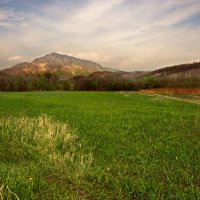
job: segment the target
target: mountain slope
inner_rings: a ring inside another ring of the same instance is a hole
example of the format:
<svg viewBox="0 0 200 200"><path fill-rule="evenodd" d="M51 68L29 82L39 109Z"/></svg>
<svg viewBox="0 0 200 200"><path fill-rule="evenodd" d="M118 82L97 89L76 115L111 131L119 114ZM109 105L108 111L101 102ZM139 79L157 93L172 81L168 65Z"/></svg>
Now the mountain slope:
<svg viewBox="0 0 200 200"><path fill-rule="evenodd" d="M122 71L112 72L108 72L100 71L92 73L88 76L88 78L95 79L101 79L99 80L108 79L119 80L124 81L122 80L136 81L140 79L142 79L146 77L154 77L158 80L180 81L185 80L200 81L200 62L195 62L193 63L184 64L167 67L166 67L151 71L142 71L126 72Z"/></svg>
<svg viewBox="0 0 200 200"><path fill-rule="evenodd" d="M99 71L104 71L105 69L100 65L94 62L80 59L69 56L56 53L51 53L42 57L34 59L31 63L26 62L22 63L20 63L10 68L1 71L5 73L6 74L11 75L15 75L36 74L40 74L46 72L56 73L62 75L68 76L81 75L87 75L94 72Z"/></svg>
<svg viewBox="0 0 200 200"><path fill-rule="evenodd" d="M166 67L159 69L153 71L147 74L149 76L153 76L160 79L164 78L173 79L191 78L200 79L200 62L193 62L195 63L191 63L178 65L167 67Z"/></svg>

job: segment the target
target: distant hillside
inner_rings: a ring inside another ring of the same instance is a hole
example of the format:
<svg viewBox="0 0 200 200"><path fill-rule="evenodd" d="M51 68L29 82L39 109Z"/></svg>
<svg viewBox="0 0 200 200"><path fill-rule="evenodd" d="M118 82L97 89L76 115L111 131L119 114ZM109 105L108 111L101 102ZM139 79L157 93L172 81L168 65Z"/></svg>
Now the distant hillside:
<svg viewBox="0 0 200 200"><path fill-rule="evenodd" d="M78 90L106 90L110 91L129 90L134 90L154 88L179 88L177 87L183 88L187 87L188 88L196 88L200 87L200 61L195 63L179 65L168 67L163 68L152 71L146 71L125 72L121 71L113 72L108 72L102 71L91 73L90 75L82 77L74 77L74 84Z"/></svg>
<svg viewBox="0 0 200 200"><path fill-rule="evenodd" d="M199 79L200 81L200 62L193 62L195 63L184 64L167 67L162 68L151 71L142 71L126 72L122 71L112 72L105 72L103 71L91 73L88 77L105 78L123 79L130 80L137 80L146 77L154 77L158 79L178 79L183 78L185 79L190 78Z"/></svg>
<svg viewBox="0 0 200 200"><path fill-rule="evenodd" d="M171 79L180 78L196 78L200 79L200 62L193 62L195 63L191 63L178 65L167 67L166 67L152 71L153 72L148 73L148 76L153 76L159 78L167 78Z"/></svg>
<svg viewBox="0 0 200 200"><path fill-rule="evenodd" d="M26 62L22 63L20 63L10 68L0 71L5 74L10 75L26 75L41 74L45 72L49 72L58 74L61 78L66 79L64 78L69 77L77 75L87 75L94 72L107 70L109 69L105 68L98 64L94 62L80 59L69 56L56 53L51 53L42 57L34 59L31 63Z"/></svg>

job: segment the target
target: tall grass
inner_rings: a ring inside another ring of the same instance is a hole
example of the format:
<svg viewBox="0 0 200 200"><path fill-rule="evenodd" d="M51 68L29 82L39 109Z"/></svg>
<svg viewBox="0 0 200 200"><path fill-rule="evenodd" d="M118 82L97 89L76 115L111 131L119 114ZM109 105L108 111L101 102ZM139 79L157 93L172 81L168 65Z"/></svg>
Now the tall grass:
<svg viewBox="0 0 200 200"><path fill-rule="evenodd" d="M50 190L59 190L59 187L54 185L66 184L67 180L77 180L83 177L86 170L88 170L92 161L92 154L84 155L74 130L70 129L66 124L54 121L46 115L43 115L36 118L21 117L19 118L10 116L8 117L0 118L0 149L1 165L5 167L0 167L0 196L5 199L49 199L53 198L54 193ZM70 195L70 191L66 191L66 195L64 191L64 196L66 197ZM44 189L45 187L48 194L40 194Z"/></svg>

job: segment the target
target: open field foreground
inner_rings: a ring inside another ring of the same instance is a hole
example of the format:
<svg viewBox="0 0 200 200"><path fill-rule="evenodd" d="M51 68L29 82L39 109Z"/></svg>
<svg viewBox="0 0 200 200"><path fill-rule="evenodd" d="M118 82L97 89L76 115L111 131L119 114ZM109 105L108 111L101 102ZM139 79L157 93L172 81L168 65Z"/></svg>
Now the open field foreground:
<svg viewBox="0 0 200 200"><path fill-rule="evenodd" d="M48 92L14 93L0 92L0 198L5 199L35 200L70 199L138 199L200 199L200 105L163 98L156 96L147 96L135 93L116 92Z"/></svg>

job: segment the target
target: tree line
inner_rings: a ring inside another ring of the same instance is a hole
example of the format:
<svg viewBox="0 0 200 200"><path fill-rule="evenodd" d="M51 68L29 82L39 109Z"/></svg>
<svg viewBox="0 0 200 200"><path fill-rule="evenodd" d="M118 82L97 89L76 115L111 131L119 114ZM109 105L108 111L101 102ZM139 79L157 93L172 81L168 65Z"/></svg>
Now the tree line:
<svg viewBox="0 0 200 200"><path fill-rule="evenodd" d="M165 88L200 88L200 80L193 78L188 78L180 77L175 79L163 78L158 78L151 76L146 77L142 77L138 79L132 80L128 80L124 78L108 77L104 77L86 76L76 76L71 78L67 80L59 80L59 76L55 74L49 72L42 74L38 75L14 76L10 76L0 75L0 91L52 91L57 90L66 91L70 90L81 91L136 91L142 89Z"/></svg>

